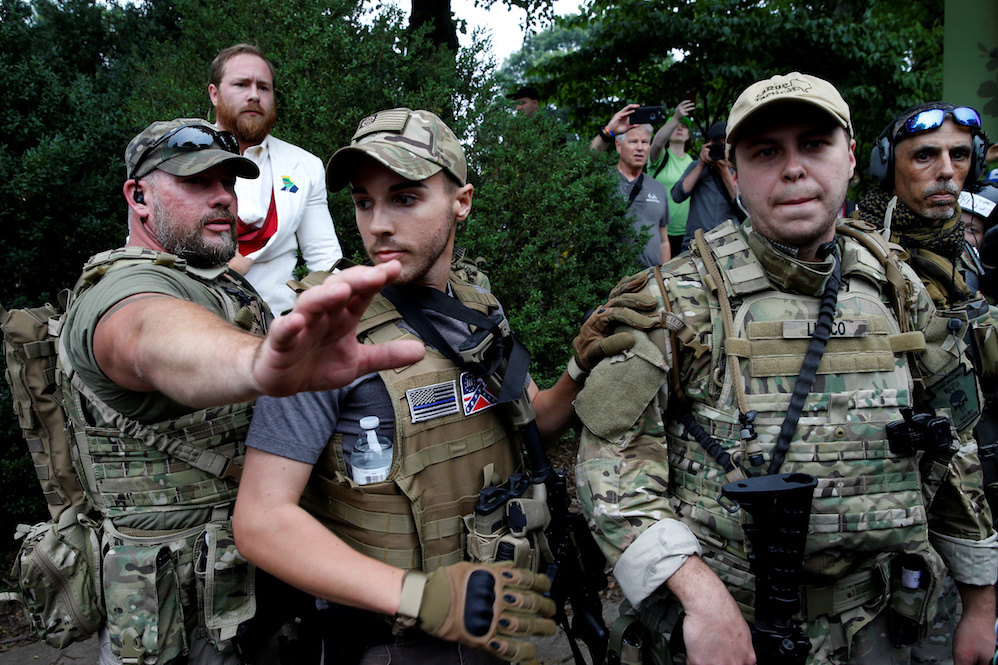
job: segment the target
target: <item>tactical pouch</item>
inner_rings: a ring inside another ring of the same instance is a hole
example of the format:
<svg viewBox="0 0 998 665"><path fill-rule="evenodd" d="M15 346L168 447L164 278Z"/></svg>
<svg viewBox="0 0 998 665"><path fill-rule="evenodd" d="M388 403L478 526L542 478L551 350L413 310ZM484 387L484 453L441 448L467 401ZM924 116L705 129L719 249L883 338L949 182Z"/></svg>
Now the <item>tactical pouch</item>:
<svg viewBox="0 0 998 665"><path fill-rule="evenodd" d="M99 553L98 525L83 513L87 504L79 504L64 511L57 522L43 522L32 526L20 525L16 537L25 537L13 565L12 574L17 580L21 598L28 610L33 626L40 638L53 647L61 649L94 633L103 622L104 608L100 592L98 559Z"/></svg>
<svg viewBox="0 0 998 665"><path fill-rule="evenodd" d="M490 563L496 561L496 554L500 538L507 533L505 526L493 533L484 533L476 529L476 515L472 513L463 517L464 522L467 533L467 551L469 560L482 563Z"/></svg>
<svg viewBox="0 0 998 665"><path fill-rule="evenodd" d="M106 592L107 623L112 651L125 665L165 664L187 653L188 645L181 591L182 570L190 565L182 558L191 548L191 539L203 530L201 526L172 533L154 532L148 537L122 533L108 520L104 521L106 554L103 563L104 588Z"/></svg>
<svg viewBox="0 0 998 665"><path fill-rule="evenodd" d="M933 549L917 554L906 554L893 557L891 576L891 615L890 619L891 637L896 646L913 643L925 635L931 618L935 616L937 603L942 581L946 573L941 559ZM913 571L919 573L916 580L912 576Z"/></svg>
<svg viewBox="0 0 998 665"><path fill-rule="evenodd" d="M231 527L228 523L210 523L194 545L195 576L199 609L199 622L206 637L220 653L232 650L230 640L234 637L240 624L252 618L256 611L255 578L256 568L239 554L235 545Z"/></svg>

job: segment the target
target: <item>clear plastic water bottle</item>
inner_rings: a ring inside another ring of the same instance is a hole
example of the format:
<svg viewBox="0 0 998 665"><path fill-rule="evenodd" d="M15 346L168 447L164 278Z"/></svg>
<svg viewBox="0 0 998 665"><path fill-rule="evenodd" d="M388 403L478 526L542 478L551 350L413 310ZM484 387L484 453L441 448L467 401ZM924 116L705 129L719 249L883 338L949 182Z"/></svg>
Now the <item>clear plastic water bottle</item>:
<svg viewBox="0 0 998 665"><path fill-rule="evenodd" d="M392 444L386 437L378 436L377 431L380 422L378 416L368 416L360 419L360 425L363 431L358 437L351 458L353 480L360 485L384 481L387 477L391 467L393 454L392 449Z"/></svg>

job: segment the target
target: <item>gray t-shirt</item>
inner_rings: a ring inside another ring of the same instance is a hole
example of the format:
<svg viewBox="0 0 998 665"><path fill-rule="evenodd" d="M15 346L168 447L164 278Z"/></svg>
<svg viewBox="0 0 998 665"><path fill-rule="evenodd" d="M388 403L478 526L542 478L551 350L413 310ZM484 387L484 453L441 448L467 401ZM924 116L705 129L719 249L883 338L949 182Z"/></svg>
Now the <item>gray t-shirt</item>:
<svg viewBox="0 0 998 665"><path fill-rule="evenodd" d="M645 244L639 257L641 264L646 267L652 267L661 264L660 251L662 240L666 235L665 229L669 224L668 194L664 186L649 174L641 174L641 189L627 211L636 233L648 232L651 236ZM630 183L619 170L613 169L619 178L618 189L623 197L628 200L638 179Z"/></svg>
<svg viewBox="0 0 998 665"><path fill-rule="evenodd" d="M394 413L386 387L377 372L363 376L344 388L320 392L301 393L283 398L260 397L257 401L253 418L247 438L247 446L283 457L310 464L316 463L334 432L343 436L344 457L348 464L356 441L361 432L360 419L367 416L377 416L380 422L377 433L394 443ZM428 318L452 348L456 348L467 339L470 332L468 324L430 310L424 310ZM396 325L416 334L405 322L401 321Z"/></svg>
<svg viewBox="0 0 998 665"><path fill-rule="evenodd" d="M739 221L742 217L739 210L733 205L723 180L716 172L713 167L705 166L691 193L683 190L683 182L687 176L698 164L698 160L694 160L670 191L673 201L680 202L690 197L690 206L685 233L681 249L687 251L697 229L710 230L729 219Z"/></svg>

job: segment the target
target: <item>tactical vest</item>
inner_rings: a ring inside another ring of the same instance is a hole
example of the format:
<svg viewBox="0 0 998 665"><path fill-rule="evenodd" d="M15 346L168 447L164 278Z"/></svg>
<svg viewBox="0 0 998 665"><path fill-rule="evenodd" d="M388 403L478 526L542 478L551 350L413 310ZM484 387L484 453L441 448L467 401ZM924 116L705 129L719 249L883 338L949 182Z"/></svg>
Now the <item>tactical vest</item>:
<svg viewBox="0 0 998 665"><path fill-rule="evenodd" d="M405 569L428 571L463 560L465 547L462 517L473 512L479 490L496 476L502 479L523 468L519 443L506 424L500 405L478 410L481 386L475 377L461 370L439 352L427 346L425 358L412 366L380 372L394 409L394 459L387 481L360 486L349 479L344 459L342 434L335 434L315 466L301 504L348 544L368 556ZM396 325L403 318L388 300L380 295L370 306L358 326L358 339L370 344L402 339L419 339ZM494 297L452 278L449 283L456 298L466 306L488 316L500 308ZM454 406L440 414L419 415L429 390L437 400Z"/></svg>
<svg viewBox="0 0 998 665"><path fill-rule="evenodd" d="M839 292L832 332L781 472L802 472L817 476L805 556L805 573L815 583L836 581L881 552L925 550L928 536L917 458L895 456L888 447L884 425L899 418L899 408L913 405L913 380L904 353L925 345L921 333L902 333L884 292L887 284L880 263L866 250L850 239L841 239L843 289ZM715 286L698 258L668 275L669 279L694 279L726 290L734 315L734 330L724 330L716 293L706 293L710 311L705 341L712 350L710 362L693 366L685 388L695 420L729 453L753 473L765 473L766 466L751 467L745 457L732 381L742 381L749 410L757 411L754 426L768 466L817 318L821 298L777 291L742 234L729 222L705 234L724 283ZM666 432L670 453L670 492L676 513L714 550L742 557L744 511L730 512L716 500L725 481L725 470L684 432L678 418L666 418ZM714 566L730 586L742 590L740 601L751 606L745 587L749 584L744 563L732 567ZM725 353L739 357L741 376L731 377ZM671 305L673 311L703 310L703 304L678 302ZM653 286L661 305L663 295Z"/></svg>
<svg viewBox="0 0 998 665"><path fill-rule="evenodd" d="M217 505L235 502L237 483L199 469L174 456L150 446L145 436L130 436L118 428L95 425L94 405L64 376L63 385L67 410L72 420L75 443L74 459L90 503L112 520L123 516L150 515L142 524L143 529L177 529L171 514L191 508L209 509ZM132 246L96 255L86 266L73 291L71 303L110 271L145 264L165 266L186 274L205 288L219 304L229 321L252 333L264 335L270 312L244 280L229 270L215 280L204 279L187 270L186 262L172 255ZM245 452L245 438L252 413L252 402L201 409L167 421L146 425L147 430L216 452L241 465Z"/></svg>

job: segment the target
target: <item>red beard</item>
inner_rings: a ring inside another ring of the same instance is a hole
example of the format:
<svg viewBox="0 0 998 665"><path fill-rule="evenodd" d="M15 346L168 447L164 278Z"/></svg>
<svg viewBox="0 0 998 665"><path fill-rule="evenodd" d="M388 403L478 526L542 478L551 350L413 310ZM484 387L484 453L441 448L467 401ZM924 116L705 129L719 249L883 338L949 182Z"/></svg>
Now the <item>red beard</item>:
<svg viewBox="0 0 998 665"><path fill-rule="evenodd" d="M218 124L235 135L241 144L255 145L261 143L270 132L276 121L276 108L271 108L267 113L259 104L250 104L238 111L220 98L216 109ZM254 111L262 115L250 115L241 111Z"/></svg>

